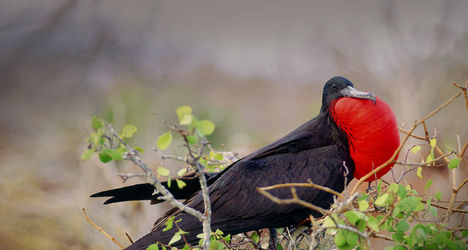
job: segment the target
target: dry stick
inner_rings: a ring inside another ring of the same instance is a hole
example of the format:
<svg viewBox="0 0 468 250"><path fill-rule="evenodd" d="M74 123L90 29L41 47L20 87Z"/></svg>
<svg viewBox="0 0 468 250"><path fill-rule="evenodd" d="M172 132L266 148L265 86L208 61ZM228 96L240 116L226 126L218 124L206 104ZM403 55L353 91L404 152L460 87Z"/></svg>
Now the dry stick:
<svg viewBox="0 0 468 250"><path fill-rule="evenodd" d="M292 183L278 184L270 186L264 187L260 187L257 189L266 190L264 191L269 190L276 189L286 187L307 187L319 189L337 196L341 198L343 198L342 194L339 193L334 190L327 187L322 186L317 184L312 183L310 180L307 180L311 182L305 183Z"/></svg>
<svg viewBox="0 0 468 250"><path fill-rule="evenodd" d="M310 203L304 201L298 198L296 193L296 197L295 199L292 189L291 191L293 194L293 198L291 199L280 199L269 193L261 188L257 188L257 191L269 199L278 204L298 204L303 206L314 210L319 212L323 214L330 215L329 211L326 210L320 207L314 205ZM294 187L290 188L293 189Z"/></svg>
<svg viewBox="0 0 468 250"><path fill-rule="evenodd" d="M448 210L449 208L445 206L435 203L432 203L431 201L431 205L445 210ZM454 208L453 210L452 208L452 212L463 213L468 213L468 210L458 209ZM421 200L421 202L427 204L427 201L423 200Z"/></svg>
<svg viewBox="0 0 468 250"><path fill-rule="evenodd" d="M366 180L370 177L375 174L379 171L387 166L392 163L401 150L403 146L406 142L410 136L419 125L434 115L461 95L461 92L459 92L453 96L444 103L430 113L424 117L419 121L415 122L412 127L408 132L408 133L404 138L397 149L395 151L393 155L384 163L360 179L359 180L352 190L351 194L352 193L356 192L357 188Z"/></svg>
<svg viewBox="0 0 468 250"><path fill-rule="evenodd" d="M204 237L203 238L203 249L210 249L211 224L211 206L208 187L206 178L204 174L203 175L204 170L204 166L198 161L203 154L203 150L205 146L205 142L203 142L200 150L195 157L189 143L186 135L182 133L186 145L185 145L189 152L190 157L196 161L191 165L195 165L196 169L197 169L201 190L202 195L204 203L204 218L202 219L203 233Z"/></svg>
<svg viewBox="0 0 468 250"><path fill-rule="evenodd" d="M198 211L186 205L175 199L173 195L166 189L152 173L151 169L142 161L138 155L138 151L137 151L132 147L126 144L120 137L111 125L106 123L106 125L110 130L111 134L117 139L118 139L120 143L126 147L128 151L126 157L131 161L137 166L141 168L147 177L147 181L151 184L156 188L158 192L162 194L164 200L168 202L173 206L179 208L179 209L196 217L200 220L204 220L204 215Z"/></svg>
<svg viewBox="0 0 468 250"><path fill-rule="evenodd" d="M111 236L107 233L100 227L91 220L87 215L84 208L82 208L83 213L88 223L89 223L99 231L105 236L113 241L120 249L124 249L124 248L115 238Z"/></svg>

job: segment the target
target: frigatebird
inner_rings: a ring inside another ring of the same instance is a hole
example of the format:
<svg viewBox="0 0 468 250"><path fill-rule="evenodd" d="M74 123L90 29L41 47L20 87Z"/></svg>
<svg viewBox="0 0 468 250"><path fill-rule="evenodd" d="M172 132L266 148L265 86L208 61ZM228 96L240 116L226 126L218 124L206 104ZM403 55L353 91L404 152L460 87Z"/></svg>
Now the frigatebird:
<svg viewBox="0 0 468 250"><path fill-rule="evenodd" d="M399 144L398 128L395 117L390 107L372 93L355 90L352 82L343 77L337 76L327 81L323 89L322 106L319 114L282 138L238 160L219 173L207 175L212 212L212 231L219 229L226 234L234 234L267 228L279 228L297 225L310 216L319 217L321 213L296 204L278 205L259 193L256 188L285 183L299 183L309 181L342 192L345 186L345 179L361 178L391 157ZM167 244L178 229L163 231L168 218L175 216L175 220L182 219L178 224L179 228L187 232L184 236L185 242L181 240L172 245L181 247L186 243L195 244L200 240L195 236L203 231L198 219L177 209L172 209L156 222L151 232L130 245L127 249L143 249L156 242ZM151 184L139 184L132 186L106 191L92 195L92 197L113 197L105 203L133 200L150 200L154 203L159 201ZM177 199L186 199L185 204L200 211L204 209L202 195L199 191L200 187L197 179L187 178L187 188L180 190L173 186L170 190ZM299 198L328 210L333 201L333 195L318 189L297 187L296 191ZM290 189L273 189L272 194L281 199L291 198ZM393 166L390 165L366 180L371 181L384 175Z"/></svg>

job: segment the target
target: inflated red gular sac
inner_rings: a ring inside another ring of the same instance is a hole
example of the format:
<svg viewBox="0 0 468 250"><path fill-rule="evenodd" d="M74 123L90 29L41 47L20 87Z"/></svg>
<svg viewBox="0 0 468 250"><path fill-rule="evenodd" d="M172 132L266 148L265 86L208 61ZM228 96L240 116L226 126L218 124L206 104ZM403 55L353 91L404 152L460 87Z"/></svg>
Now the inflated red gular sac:
<svg viewBox="0 0 468 250"><path fill-rule="evenodd" d="M375 101L367 99L363 99L347 97L342 97L330 105L330 113L333 119L339 128L345 132L349 145L349 151L355 165L354 177L359 179L384 163L391 157L400 144L400 140L397 122L394 114L389 105L379 98L375 96ZM394 164L390 164L365 180L369 182L382 177L392 168ZM348 87L353 92L353 88Z"/></svg>

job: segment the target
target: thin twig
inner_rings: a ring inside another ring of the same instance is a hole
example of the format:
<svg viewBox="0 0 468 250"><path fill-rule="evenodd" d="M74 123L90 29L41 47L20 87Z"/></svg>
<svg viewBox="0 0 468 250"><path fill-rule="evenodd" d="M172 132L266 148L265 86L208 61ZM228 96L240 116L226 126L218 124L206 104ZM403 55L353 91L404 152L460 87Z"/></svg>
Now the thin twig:
<svg viewBox="0 0 468 250"><path fill-rule="evenodd" d="M257 188L257 191L268 198L269 199L278 204L298 204L311 209L319 212L323 214L330 215L329 211L322 208L309 203L297 198L287 199L280 199L278 198L266 191L261 188Z"/></svg>
<svg viewBox="0 0 468 250"><path fill-rule="evenodd" d="M87 215L84 208L82 208L82 211L88 223L89 223L94 227L106 237L112 240L120 249L124 249L123 245L120 244L115 238L111 236L107 233L100 227L91 220Z"/></svg>
<svg viewBox="0 0 468 250"><path fill-rule="evenodd" d="M339 193L334 190L327 187L316 184L315 184L309 179L308 178L308 183L290 183L278 184L270 186L264 187L260 187L257 189L266 190L270 190L287 187L307 187L319 189L326 192L330 193L337 196L341 198L343 198L343 196Z"/></svg>
<svg viewBox="0 0 468 250"><path fill-rule="evenodd" d="M452 102L458 97L462 94L459 92L453 96L441 105L424 117L420 120L414 123L412 127L402 141L391 157L384 163L370 172L360 179L359 180L358 182L354 187L351 193L357 192L356 191L360 185L370 177L387 166L392 163L401 150L403 146L414 131L416 128L418 126L437 113L446 106Z"/></svg>

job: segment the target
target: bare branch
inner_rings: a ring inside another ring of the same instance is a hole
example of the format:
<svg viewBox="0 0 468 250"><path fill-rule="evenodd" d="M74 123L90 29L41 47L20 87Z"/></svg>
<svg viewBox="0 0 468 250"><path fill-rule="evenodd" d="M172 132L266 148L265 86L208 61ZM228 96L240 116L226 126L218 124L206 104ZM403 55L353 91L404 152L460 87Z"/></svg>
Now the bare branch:
<svg viewBox="0 0 468 250"><path fill-rule="evenodd" d="M100 227L91 220L87 215L84 208L82 208L82 211L88 223L89 223L94 227L106 237L112 240L120 249L124 249L124 248L115 238L111 236L107 233Z"/></svg>

